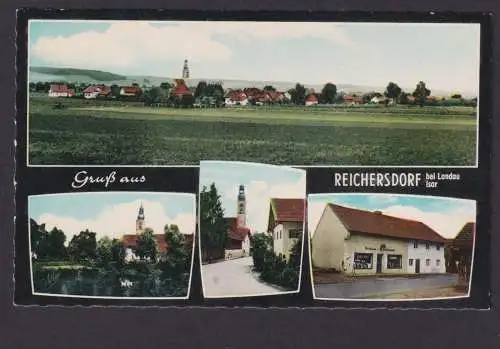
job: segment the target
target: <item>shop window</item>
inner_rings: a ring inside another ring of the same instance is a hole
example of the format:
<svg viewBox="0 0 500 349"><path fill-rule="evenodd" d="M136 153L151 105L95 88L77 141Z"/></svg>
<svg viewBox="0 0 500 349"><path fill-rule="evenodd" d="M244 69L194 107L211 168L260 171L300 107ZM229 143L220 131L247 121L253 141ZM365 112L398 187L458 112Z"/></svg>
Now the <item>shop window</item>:
<svg viewBox="0 0 500 349"><path fill-rule="evenodd" d="M387 255L387 269L402 269L402 255Z"/></svg>
<svg viewBox="0 0 500 349"><path fill-rule="evenodd" d="M365 253L354 253L354 269L372 269L373 263L373 254Z"/></svg>

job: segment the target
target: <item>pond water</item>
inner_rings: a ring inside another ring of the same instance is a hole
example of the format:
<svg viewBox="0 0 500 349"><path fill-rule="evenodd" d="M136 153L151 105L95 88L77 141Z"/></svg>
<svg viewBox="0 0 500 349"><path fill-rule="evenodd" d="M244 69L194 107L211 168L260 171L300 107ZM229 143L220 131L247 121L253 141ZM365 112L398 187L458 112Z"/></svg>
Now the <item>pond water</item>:
<svg viewBox="0 0 500 349"><path fill-rule="evenodd" d="M146 274L122 277L113 272L100 270L39 270L34 273L34 284L36 292L53 294L110 297L186 297L189 279L188 275L176 280L162 278L160 272L155 272Z"/></svg>

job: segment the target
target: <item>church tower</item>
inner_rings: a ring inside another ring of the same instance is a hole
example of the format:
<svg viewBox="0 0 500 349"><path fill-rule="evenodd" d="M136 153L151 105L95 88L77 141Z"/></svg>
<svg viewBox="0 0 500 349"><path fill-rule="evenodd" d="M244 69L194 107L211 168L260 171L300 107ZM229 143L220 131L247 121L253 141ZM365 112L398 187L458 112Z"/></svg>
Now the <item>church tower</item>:
<svg viewBox="0 0 500 349"><path fill-rule="evenodd" d="M188 64L188 60L186 59L184 62L182 74L182 78L185 79L189 79L190 75Z"/></svg>
<svg viewBox="0 0 500 349"><path fill-rule="evenodd" d="M246 225L246 203L245 190L243 185L240 185L238 194L237 199L237 223L238 227L245 227Z"/></svg>
<svg viewBox="0 0 500 349"><path fill-rule="evenodd" d="M142 203L141 204L138 213L137 219L136 222L136 234L142 234L145 228L145 222L144 209Z"/></svg>

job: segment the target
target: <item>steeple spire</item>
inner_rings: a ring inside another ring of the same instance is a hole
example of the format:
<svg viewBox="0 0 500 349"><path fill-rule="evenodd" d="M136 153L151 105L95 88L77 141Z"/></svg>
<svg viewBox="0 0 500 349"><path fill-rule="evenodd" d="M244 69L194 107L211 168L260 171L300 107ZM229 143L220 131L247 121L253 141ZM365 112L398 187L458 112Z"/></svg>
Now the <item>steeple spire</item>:
<svg viewBox="0 0 500 349"><path fill-rule="evenodd" d="M144 208L142 202L141 203L139 209L137 218L136 223L136 232L137 234L141 234L144 230L145 226L145 221Z"/></svg>
<svg viewBox="0 0 500 349"><path fill-rule="evenodd" d="M182 74L182 78L185 79L189 79L190 75L190 73L188 65L188 60L186 59L185 58L184 62Z"/></svg>

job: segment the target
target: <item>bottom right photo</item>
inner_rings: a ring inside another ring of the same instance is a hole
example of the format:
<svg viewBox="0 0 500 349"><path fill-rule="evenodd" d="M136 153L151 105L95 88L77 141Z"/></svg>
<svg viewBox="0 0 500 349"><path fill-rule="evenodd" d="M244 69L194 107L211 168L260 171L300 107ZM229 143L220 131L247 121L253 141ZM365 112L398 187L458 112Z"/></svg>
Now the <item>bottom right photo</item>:
<svg viewBox="0 0 500 349"><path fill-rule="evenodd" d="M473 265L476 219L476 202L472 200L443 197L399 194L340 193L336 194L316 194L308 196L308 221L310 262L314 298L322 300L405 300L430 300L450 298L463 298L469 296Z"/></svg>

